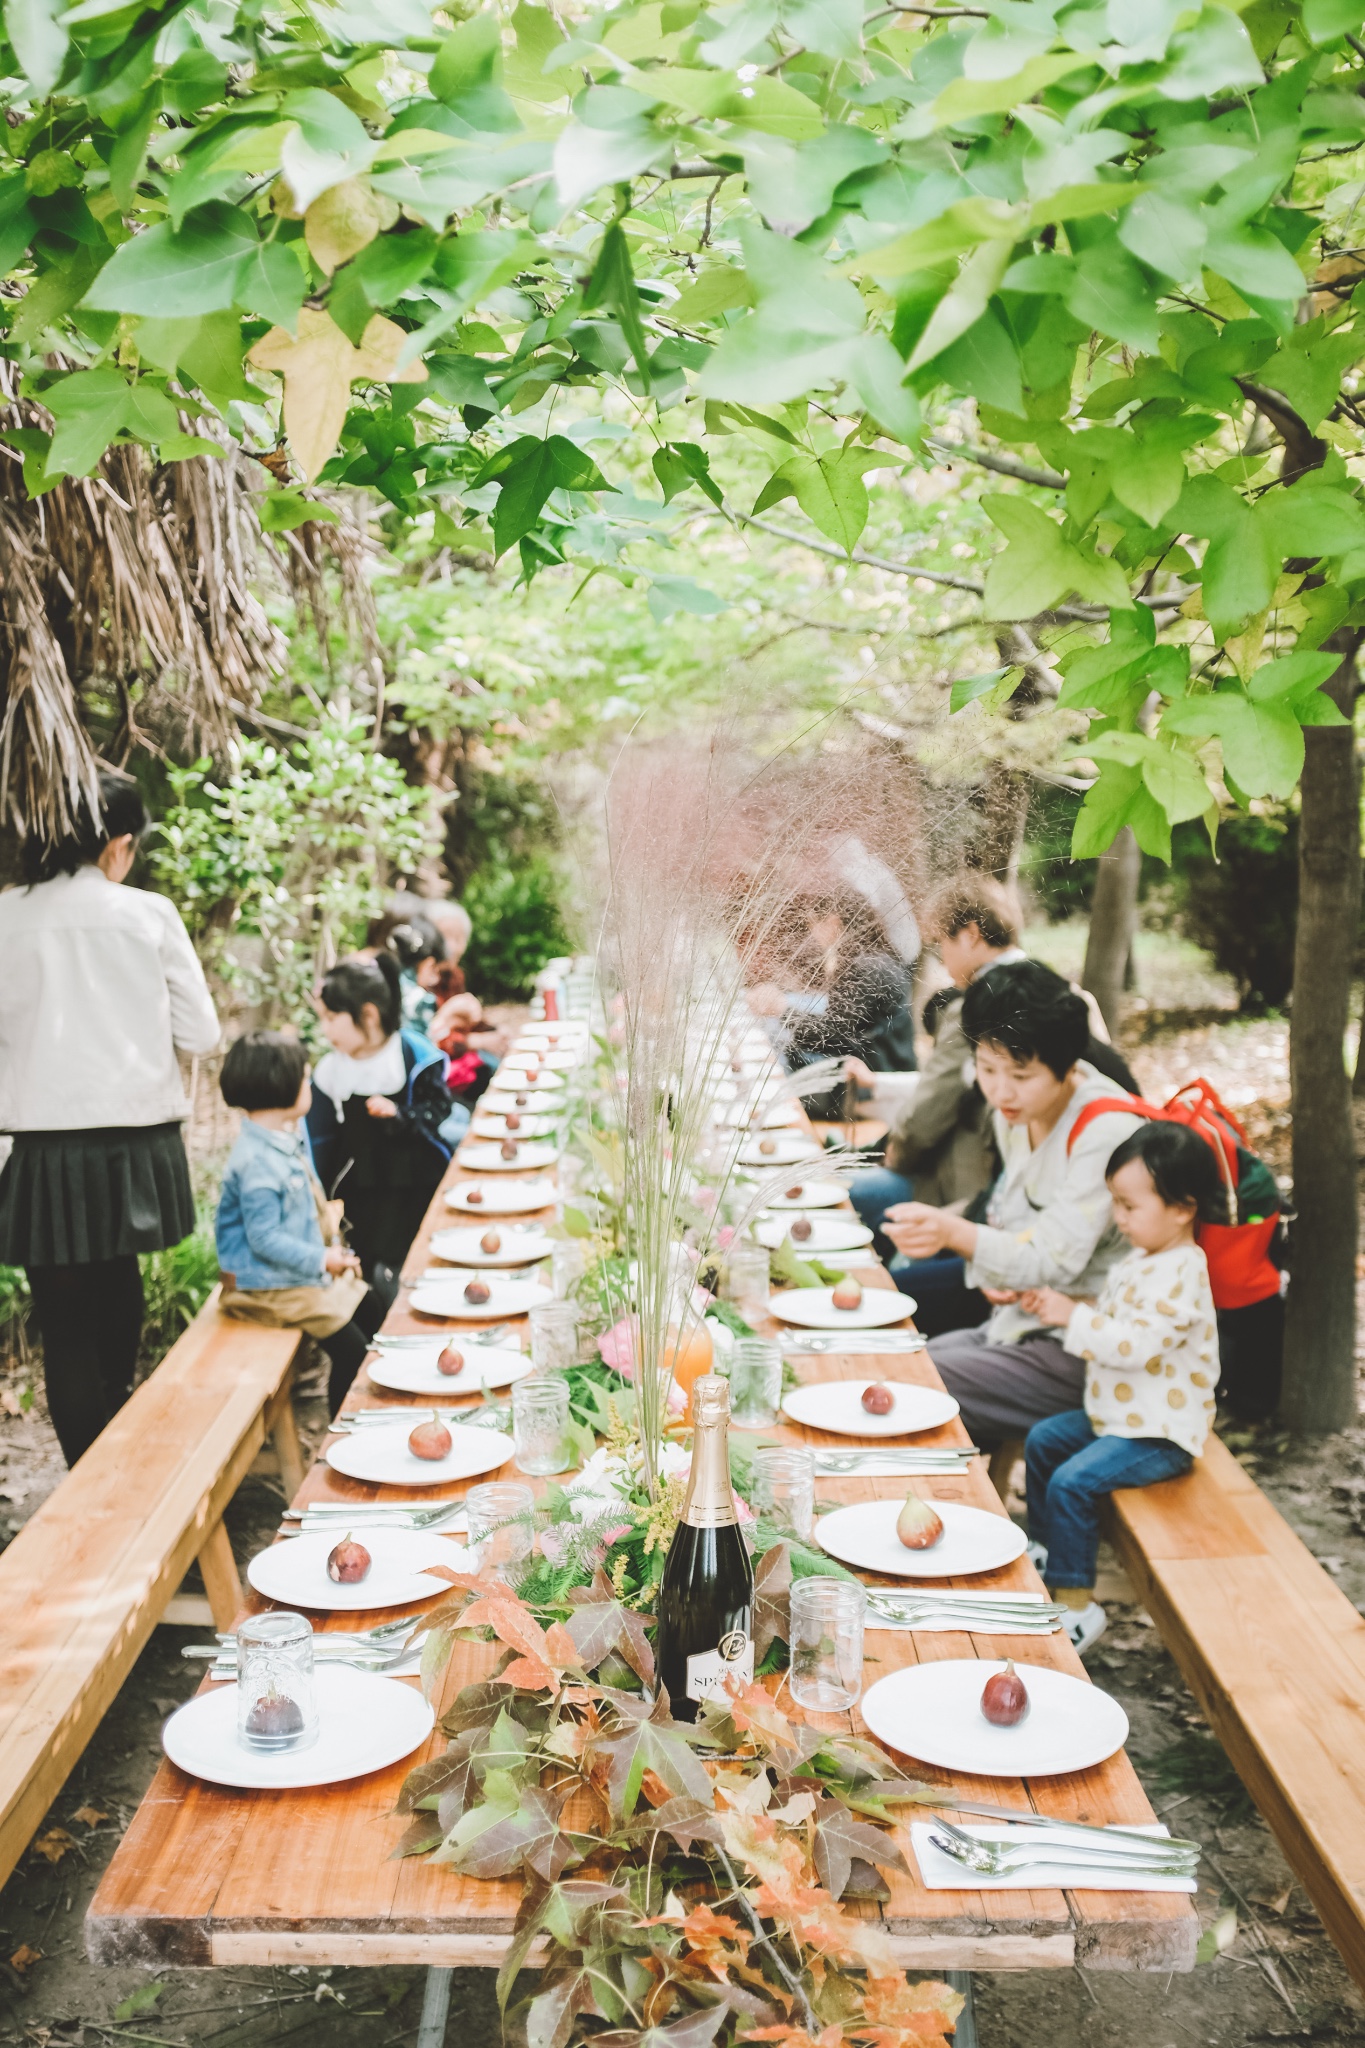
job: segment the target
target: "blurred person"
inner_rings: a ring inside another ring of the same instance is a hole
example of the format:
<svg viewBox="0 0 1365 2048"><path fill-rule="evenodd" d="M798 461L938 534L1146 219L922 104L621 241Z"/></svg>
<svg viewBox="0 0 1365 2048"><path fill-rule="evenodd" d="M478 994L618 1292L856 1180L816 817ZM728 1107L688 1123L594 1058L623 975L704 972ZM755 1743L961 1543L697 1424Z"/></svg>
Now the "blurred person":
<svg viewBox="0 0 1365 2048"><path fill-rule="evenodd" d="M175 1054L206 1055L217 1047L221 1031L203 973L180 916L165 896L124 886L150 818L132 778L104 770L98 776L98 810L84 810L72 833L51 847L30 838L22 849L27 884L0 892L0 1129L13 1134L13 1149L0 1175L0 1261L26 1269L42 1343L49 1412L68 1466L79 1459L131 1393L145 1308L138 1254L175 1246L194 1229L195 1213L182 1126L189 1113Z"/></svg>
<svg viewBox="0 0 1365 2048"><path fill-rule="evenodd" d="M323 978L315 1003L330 1050L317 1064L307 1125L319 1176L330 1194L341 1196L353 1246L370 1285L391 1286L422 1223L463 1128L451 1125L452 1099L445 1080L446 1057L422 1035L402 1022L400 971L391 953L381 952L372 959L360 956L342 961Z"/></svg>
<svg viewBox="0 0 1365 2048"><path fill-rule="evenodd" d="M780 1019L777 1048L790 1071L828 1057L856 1057L868 1071L908 1071L916 1066L913 1025L908 1005L911 982L909 969L893 948L879 917L866 898L854 890L842 888L807 900L801 906L806 928L805 954L813 967L811 996L795 1005L773 983L761 983L747 992L750 1008L758 1015ZM842 1086L831 1096L807 1100L810 1115L837 1117L842 1113Z"/></svg>

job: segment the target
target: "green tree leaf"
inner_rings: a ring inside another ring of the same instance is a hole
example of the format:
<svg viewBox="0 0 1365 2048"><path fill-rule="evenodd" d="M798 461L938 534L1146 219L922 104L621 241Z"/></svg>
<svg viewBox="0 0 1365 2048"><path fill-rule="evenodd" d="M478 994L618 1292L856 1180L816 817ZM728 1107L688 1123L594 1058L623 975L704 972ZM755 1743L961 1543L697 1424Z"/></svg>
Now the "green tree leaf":
<svg viewBox="0 0 1365 2048"><path fill-rule="evenodd" d="M43 99L53 90L61 74L67 53L69 34L61 19L67 11L63 0L5 0L4 14L5 30L20 65L36 96Z"/></svg>
<svg viewBox="0 0 1365 2048"><path fill-rule="evenodd" d="M629 343L647 393L650 385L648 348L627 238L618 220L607 227L582 303L585 310L605 307L614 313Z"/></svg>
<svg viewBox="0 0 1365 2048"><path fill-rule="evenodd" d="M690 577L671 576L655 576L652 580L647 601L651 615L662 624L679 611L702 617L714 616L727 609L726 601Z"/></svg>
<svg viewBox="0 0 1365 2048"><path fill-rule="evenodd" d="M682 491L694 484L719 508L723 508L723 494L711 475L708 454L697 442L670 442L655 450L651 466L663 489L665 502L670 503Z"/></svg>
<svg viewBox="0 0 1365 2048"><path fill-rule="evenodd" d="M475 489L496 480L501 487L491 521L498 557L533 529L553 489L588 491L610 488L587 454L563 436L553 435L544 441L527 435L498 452L475 476Z"/></svg>
<svg viewBox="0 0 1365 2048"><path fill-rule="evenodd" d="M260 246L254 224L246 213L221 201L194 208L178 231L163 221L123 244L103 267L83 301L87 306L110 311L145 314L164 319L226 310L235 303L248 257Z"/></svg>
<svg viewBox="0 0 1365 2048"><path fill-rule="evenodd" d="M118 370L110 366L73 373L50 387L42 396L56 423L47 463L47 475L91 474L103 452L119 434L154 443L181 431L175 406L150 384L129 383Z"/></svg>

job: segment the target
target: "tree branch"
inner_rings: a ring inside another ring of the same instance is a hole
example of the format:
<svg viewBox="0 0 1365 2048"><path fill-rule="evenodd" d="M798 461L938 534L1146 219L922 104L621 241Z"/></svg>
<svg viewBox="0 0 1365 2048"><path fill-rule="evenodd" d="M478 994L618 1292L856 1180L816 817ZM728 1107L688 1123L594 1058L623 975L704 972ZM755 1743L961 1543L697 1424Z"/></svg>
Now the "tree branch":
<svg viewBox="0 0 1365 2048"><path fill-rule="evenodd" d="M916 565L899 563L869 554L855 548L850 554L838 546L736 511L731 515L741 523L844 562L851 560L862 565L875 567L885 572L911 577L918 577L979 596L983 594L983 585L975 581Z"/></svg>
<svg viewBox="0 0 1365 2048"><path fill-rule="evenodd" d="M925 436L925 443L935 454L951 460L962 460L1040 487L1060 490L1065 488L1067 480L1063 474L1051 469L1035 468L1012 457L964 443L956 444Z"/></svg>
<svg viewBox="0 0 1365 2048"><path fill-rule="evenodd" d="M1282 466L1281 481L1288 483L1305 473L1321 467L1326 458L1327 444L1316 437L1282 394L1243 378L1236 378L1238 386L1280 435L1285 451L1285 460Z"/></svg>

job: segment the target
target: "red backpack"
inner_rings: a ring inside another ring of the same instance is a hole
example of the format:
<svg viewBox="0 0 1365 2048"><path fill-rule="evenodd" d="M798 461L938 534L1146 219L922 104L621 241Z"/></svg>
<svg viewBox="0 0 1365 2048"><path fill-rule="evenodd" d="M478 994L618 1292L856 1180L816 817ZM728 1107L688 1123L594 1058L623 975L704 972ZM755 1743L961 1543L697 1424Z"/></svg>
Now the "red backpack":
<svg viewBox="0 0 1365 2048"><path fill-rule="evenodd" d="M1250 1306L1280 1292L1280 1274L1269 1254L1279 1221L1280 1196L1271 1175L1247 1144L1245 1131L1206 1079L1186 1083L1162 1108L1137 1097L1115 1096L1086 1102L1067 1136L1067 1154L1088 1124L1098 1115L1120 1111L1148 1119L1180 1123L1197 1132L1215 1152L1227 1195L1230 1222L1224 1224L1198 1223L1195 1236L1206 1256L1214 1304L1219 1311Z"/></svg>

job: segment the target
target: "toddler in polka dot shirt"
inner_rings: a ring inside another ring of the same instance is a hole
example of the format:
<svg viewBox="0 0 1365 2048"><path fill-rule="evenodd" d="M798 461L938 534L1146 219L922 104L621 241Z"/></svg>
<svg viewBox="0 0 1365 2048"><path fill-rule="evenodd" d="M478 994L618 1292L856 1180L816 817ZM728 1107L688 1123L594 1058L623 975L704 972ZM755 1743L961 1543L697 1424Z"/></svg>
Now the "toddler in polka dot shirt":
<svg viewBox="0 0 1365 2048"><path fill-rule="evenodd" d="M1105 1625L1104 1611L1095 1601L1099 1501L1117 1488L1145 1486L1184 1473L1201 1452L1214 1413L1219 1364L1216 1318L1204 1254L1194 1239L1198 1220L1224 1221L1227 1207L1214 1153L1205 1141L1182 1124L1146 1123L1114 1151L1105 1170L1117 1228L1135 1249L1111 1269L1097 1302L1078 1301L1054 1289L1031 1290L1020 1305L1046 1325L1065 1326L1064 1348L1084 1363L1083 1409L1058 1413L1035 1425L1025 1441L1030 1546L1056 1599L1069 1609L1068 1632L1082 1651L1098 1639Z"/></svg>

